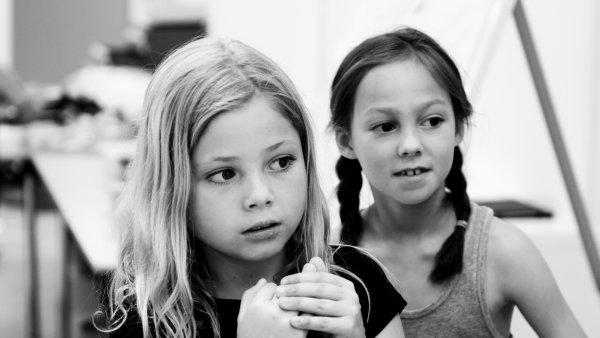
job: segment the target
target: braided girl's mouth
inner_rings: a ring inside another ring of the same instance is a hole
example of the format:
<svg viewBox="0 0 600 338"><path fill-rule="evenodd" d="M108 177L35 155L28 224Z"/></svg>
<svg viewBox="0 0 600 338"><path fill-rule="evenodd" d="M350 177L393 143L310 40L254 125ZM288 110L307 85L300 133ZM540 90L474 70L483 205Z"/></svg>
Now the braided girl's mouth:
<svg viewBox="0 0 600 338"><path fill-rule="evenodd" d="M430 171L431 170L426 168L420 167L416 167L418 168L409 168L401 170L395 173L394 172L394 176L405 176L409 177L416 176L423 174Z"/></svg>

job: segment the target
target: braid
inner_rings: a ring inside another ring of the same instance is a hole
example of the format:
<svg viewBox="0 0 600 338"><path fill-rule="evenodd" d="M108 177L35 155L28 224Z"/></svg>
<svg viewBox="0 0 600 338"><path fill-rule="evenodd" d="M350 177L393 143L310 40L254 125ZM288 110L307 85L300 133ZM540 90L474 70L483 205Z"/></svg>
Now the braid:
<svg viewBox="0 0 600 338"><path fill-rule="evenodd" d="M435 257L435 266L430 275L430 280L436 284L440 284L462 271L466 223L469 219L471 212L470 200L467 193L467 183L464 175L462 171L463 157L459 147L457 145L454 149L454 160L446 181L446 186L450 191L450 199L454 208L458 222L453 232L445 241Z"/></svg>
<svg viewBox="0 0 600 338"><path fill-rule="evenodd" d="M462 171L463 157L459 147L455 145L454 152L454 158L452 166L448 176L445 182L447 187L450 191L450 198L455 210L456 216L458 220L463 220L467 221L470 217L471 211L470 199L467 193L467 181Z"/></svg>
<svg viewBox="0 0 600 338"><path fill-rule="evenodd" d="M361 167L358 160L354 159L349 159L345 157L341 156L337 162L336 167L336 172L339 179L339 183L337 189L337 197L340 204L339 213L342 226L340 238L340 242L352 245L357 245L362 232L362 220L359 211L360 198L359 194L362 186L362 182Z"/></svg>

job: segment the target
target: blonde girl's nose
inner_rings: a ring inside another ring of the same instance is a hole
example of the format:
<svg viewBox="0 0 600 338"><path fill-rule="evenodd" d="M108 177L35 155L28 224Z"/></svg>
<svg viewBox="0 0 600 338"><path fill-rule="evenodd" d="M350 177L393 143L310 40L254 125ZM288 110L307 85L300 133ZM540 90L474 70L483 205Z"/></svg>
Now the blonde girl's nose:
<svg viewBox="0 0 600 338"><path fill-rule="evenodd" d="M248 210L253 210L262 209L270 206L273 204L274 198L271 187L269 185L268 179L262 175L256 174L258 175L253 175L247 178L246 190L244 200L244 207Z"/></svg>

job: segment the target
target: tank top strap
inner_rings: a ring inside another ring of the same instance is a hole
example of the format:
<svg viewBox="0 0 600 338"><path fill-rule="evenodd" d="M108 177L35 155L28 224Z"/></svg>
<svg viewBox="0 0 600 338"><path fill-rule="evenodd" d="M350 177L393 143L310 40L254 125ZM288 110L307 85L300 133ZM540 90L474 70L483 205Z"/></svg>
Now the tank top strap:
<svg viewBox="0 0 600 338"><path fill-rule="evenodd" d="M487 251L492 221L494 217L493 210L488 207L473 204L471 209L477 212L472 214L475 218L473 223L478 224L478 230L477 241L474 243L473 248L477 252L476 271L475 275L478 295L477 297L485 323L491 334L495 337L501 337L502 335L496 330L489 312L488 309L486 299L486 293L487 261Z"/></svg>
<svg viewBox="0 0 600 338"><path fill-rule="evenodd" d="M493 326L485 301L485 284L488 237L493 217L493 213L491 209L473 203L471 216L466 227L463 261L463 271L447 284L446 288L441 297L425 308L401 313L406 337L437 337L441 336L455 338L467 336L480 337L502 337Z"/></svg>

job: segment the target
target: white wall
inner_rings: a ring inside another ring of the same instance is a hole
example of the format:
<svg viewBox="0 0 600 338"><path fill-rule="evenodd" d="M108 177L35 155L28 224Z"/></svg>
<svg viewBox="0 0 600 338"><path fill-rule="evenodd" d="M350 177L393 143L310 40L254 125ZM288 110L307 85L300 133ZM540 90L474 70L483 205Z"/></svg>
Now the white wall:
<svg viewBox="0 0 600 338"><path fill-rule="evenodd" d="M570 206L564 195L562 179L531 79L514 24L505 27L498 41L488 74L480 90L481 95L475 103L477 114L474 120L473 139L469 146L469 174L473 194L485 196L497 194L490 187L504 195L515 195L555 210L559 216L570 213ZM593 20L594 6L592 0L578 0L576 5L555 1L540 2L526 1L525 7L564 139L581 192L590 207L594 189L591 180L592 176L594 147L593 140L594 87L597 75L591 71L594 67L595 35ZM488 175L495 172L499 175Z"/></svg>
<svg viewBox="0 0 600 338"><path fill-rule="evenodd" d="M59 1L13 1L13 13L14 65L19 77L27 83L56 84L64 80L66 76L88 64L90 60L90 48L93 43L99 42L114 46L119 46L123 40L122 36L126 21L126 4L121 0L88 1L70 0Z"/></svg>
<svg viewBox="0 0 600 338"><path fill-rule="evenodd" d="M5 68L12 68L13 64L13 41L12 34L13 36L12 17L12 0L0 0L0 69Z"/></svg>
<svg viewBox="0 0 600 338"><path fill-rule="evenodd" d="M590 336L600 336L600 294L594 284L582 246L575 220L511 14L497 31L490 32L492 50L483 61L485 72L481 71L465 51L465 45L482 46L478 33L485 31L480 22L495 20L500 7L490 12L480 6L484 1L453 1L440 2L438 21L461 34L447 36L433 28L429 33L442 42L464 70L476 110L471 133L465 142L467 174L470 194L477 199L510 197L523 200L551 209L555 215L551 220L537 221L515 220L516 224L530 235L550 265L568 302ZM313 114L319 134L319 163L326 193L330 194L333 216L336 212L335 199L332 194L335 181L333 166L337 153L330 136L324 131L328 118L328 89L335 70L345 53L365 37L395 27L403 13L415 11L436 1L404 0L381 0L366 2L358 0L319 0L286 2L284 6L277 0L259 0L247 5L246 1L226 0L210 0L207 21L209 34L236 37L261 50L281 64L298 86ZM597 111L600 107L600 69L598 35L600 31L600 6L593 0L559 1L523 0L525 9L578 184L596 233L600 232L600 213L590 208L600 202L600 180L595 173L600 172L600 136L596 136L600 123ZM518 313L513 328L514 335L520 337L536 337ZM488 4L501 4L509 1L489 0ZM467 19L463 13L476 13ZM429 22L424 26L440 24Z"/></svg>
<svg viewBox="0 0 600 338"><path fill-rule="evenodd" d="M167 22L181 22L198 21L204 19L205 12L204 11L205 5L203 0L138 0L127 0L127 18L129 23L134 26L141 28L145 28L152 24Z"/></svg>

